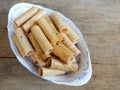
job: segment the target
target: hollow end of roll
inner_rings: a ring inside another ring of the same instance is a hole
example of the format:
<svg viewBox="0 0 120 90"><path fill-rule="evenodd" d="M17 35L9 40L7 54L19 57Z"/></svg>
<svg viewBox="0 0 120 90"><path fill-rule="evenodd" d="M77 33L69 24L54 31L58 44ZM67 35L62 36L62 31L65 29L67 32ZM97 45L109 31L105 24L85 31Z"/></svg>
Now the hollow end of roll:
<svg viewBox="0 0 120 90"><path fill-rule="evenodd" d="M61 43L64 43L66 41L63 39L62 38Z"/></svg>
<svg viewBox="0 0 120 90"><path fill-rule="evenodd" d="M52 59L50 57L47 61L46 67L48 68L51 67Z"/></svg>
<svg viewBox="0 0 120 90"><path fill-rule="evenodd" d="M67 27L66 29L65 27L62 31L63 33L67 33L68 31Z"/></svg>
<svg viewBox="0 0 120 90"><path fill-rule="evenodd" d="M39 75L42 76L43 76L43 70L44 69L40 68L38 70Z"/></svg>

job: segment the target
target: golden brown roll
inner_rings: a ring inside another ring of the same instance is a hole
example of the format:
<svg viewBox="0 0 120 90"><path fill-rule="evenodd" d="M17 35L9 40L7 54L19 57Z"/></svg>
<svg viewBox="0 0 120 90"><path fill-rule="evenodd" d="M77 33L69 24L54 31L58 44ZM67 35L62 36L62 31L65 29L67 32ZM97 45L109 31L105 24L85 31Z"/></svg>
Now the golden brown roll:
<svg viewBox="0 0 120 90"><path fill-rule="evenodd" d="M31 8L24 13L22 15L15 19L15 21L14 21L17 27L18 26L19 27L20 26L33 16L34 14L38 12L38 8L37 7L33 7Z"/></svg>
<svg viewBox="0 0 120 90"><path fill-rule="evenodd" d="M39 75L43 77L50 76L58 75L66 73L64 72L66 71L56 70L45 68L41 67L43 68L39 68L38 71Z"/></svg>
<svg viewBox="0 0 120 90"><path fill-rule="evenodd" d="M35 25L36 21L43 15L45 14L45 11L41 9L35 14L35 15L24 24L23 23L22 28L26 31L24 32L29 32L30 28Z"/></svg>
<svg viewBox="0 0 120 90"><path fill-rule="evenodd" d="M30 56L30 57L35 64L37 63L37 61L35 57L35 52L31 55Z"/></svg>
<svg viewBox="0 0 120 90"><path fill-rule="evenodd" d="M36 64L38 63L40 67L42 67L46 65L46 61L45 63L41 58L41 56L40 58L38 54L35 50L34 54L33 54L30 56L33 62Z"/></svg>
<svg viewBox="0 0 120 90"><path fill-rule="evenodd" d="M63 48L58 45L55 45L53 49L53 52L52 53L63 61L63 62L68 63L73 59L73 55L69 52L67 51Z"/></svg>
<svg viewBox="0 0 120 90"><path fill-rule="evenodd" d="M23 58L25 58L25 56L26 56L24 51L19 42L15 34L13 37L13 40L18 50Z"/></svg>
<svg viewBox="0 0 120 90"><path fill-rule="evenodd" d="M64 40L65 47L66 45L73 53L74 51L75 56L76 56L82 52L73 44L73 43L68 37L67 35L63 34Z"/></svg>
<svg viewBox="0 0 120 90"><path fill-rule="evenodd" d="M44 62L37 52L37 50L34 55L35 58L37 63L41 66L39 67L42 67L46 65L46 62Z"/></svg>
<svg viewBox="0 0 120 90"><path fill-rule="evenodd" d="M42 17L37 21L38 25L42 28L42 30L47 37L51 43L52 44L56 44L59 40L56 33L52 28L44 17Z"/></svg>
<svg viewBox="0 0 120 90"><path fill-rule="evenodd" d="M52 46L42 31L38 25L36 25L32 27L31 30L32 33L39 45L43 51L46 55L51 53L53 51L53 47Z"/></svg>
<svg viewBox="0 0 120 90"><path fill-rule="evenodd" d="M47 62L47 67L51 69L61 70L68 71L77 71L78 69L78 64L75 62L69 63L71 64L66 64L61 61L62 60L51 58L49 58Z"/></svg>
<svg viewBox="0 0 120 90"><path fill-rule="evenodd" d="M35 50L38 55L38 59L39 57L44 61L51 57L51 55L49 54L46 55L41 48L35 38L32 34L31 32L28 36L30 40L30 41L32 44Z"/></svg>
<svg viewBox="0 0 120 90"><path fill-rule="evenodd" d="M44 15L44 17L47 21L51 27L54 32L56 33L59 40L58 44L59 43L62 43L64 41L62 36L53 23L50 18L46 15Z"/></svg>
<svg viewBox="0 0 120 90"><path fill-rule="evenodd" d="M67 35L71 41L75 44L80 40L80 38L75 31L73 31L69 26L68 29Z"/></svg>
<svg viewBox="0 0 120 90"><path fill-rule="evenodd" d="M55 25L58 29L60 33L67 33L68 32L68 28L67 25L58 14L57 12L53 12L50 16L52 21L53 21Z"/></svg>
<svg viewBox="0 0 120 90"><path fill-rule="evenodd" d="M16 36L19 42L21 47L23 48L25 55L25 56L29 56L33 54L34 51L29 41L24 32L21 28L17 28L15 31Z"/></svg>
<svg viewBox="0 0 120 90"><path fill-rule="evenodd" d="M68 52L71 53L72 56L76 56L75 55L68 47L61 43L59 44L57 44Z"/></svg>

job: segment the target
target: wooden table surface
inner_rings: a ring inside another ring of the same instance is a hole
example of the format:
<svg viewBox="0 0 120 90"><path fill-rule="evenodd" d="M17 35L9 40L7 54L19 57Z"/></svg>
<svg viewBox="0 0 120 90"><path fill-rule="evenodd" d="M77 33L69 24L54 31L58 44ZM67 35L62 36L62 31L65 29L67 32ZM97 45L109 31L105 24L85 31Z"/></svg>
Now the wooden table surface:
<svg viewBox="0 0 120 90"><path fill-rule="evenodd" d="M120 90L120 1L118 0L29 0L0 0L0 42L1 40L0 47L0 90L52 90ZM62 85L57 85L40 79L36 77L26 70L17 60L11 50L9 44L9 42L7 34L7 20L8 12L10 8L13 5L20 2L25 2L43 5L44 6L58 11L62 13L73 21L78 28L80 28L81 31L88 45L91 54L91 58L93 70L93 74L91 80L86 84L82 86L78 87L74 87Z"/></svg>

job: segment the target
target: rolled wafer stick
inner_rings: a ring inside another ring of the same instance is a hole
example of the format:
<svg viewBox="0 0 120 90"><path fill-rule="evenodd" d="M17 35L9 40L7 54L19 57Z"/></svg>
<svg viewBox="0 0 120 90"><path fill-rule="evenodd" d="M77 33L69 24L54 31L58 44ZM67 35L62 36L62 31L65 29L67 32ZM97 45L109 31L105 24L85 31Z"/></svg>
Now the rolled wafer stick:
<svg viewBox="0 0 120 90"><path fill-rule="evenodd" d="M56 44L59 40L56 33L52 28L44 17L42 17L37 21L38 25L42 28L42 30L47 37L51 43L52 44Z"/></svg>
<svg viewBox="0 0 120 90"><path fill-rule="evenodd" d="M47 68L42 68L44 67L38 69L38 71L39 75L43 77L50 76L58 75L66 73L64 72L66 71L56 70L51 69Z"/></svg>
<svg viewBox="0 0 120 90"><path fill-rule="evenodd" d="M65 65L68 65L66 64L59 59L51 58L50 57L47 61L46 67L51 69L64 70L66 71Z"/></svg>
<svg viewBox="0 0 120 90"><path fill-rule="evenodd" d="M46 61L48 58L53 57L49 54L44 54L44 51L43 53L42 49L38 51L37 52L39 56L40 56L43 61Z"/></svg>
<svg viewBox="0 0 120 90"><path fill-rule="evenodd" d="M67 35L63 34L64 40L65 47L66 45L73 53L74 51L75 56L76 56L82 52L73 44L73 43L68 37Z"/></svg>
<svg viewBox="0 0 120 90"><path fill-rule="evenodd" d="M56 26L56 28L57 26L59 30L63 30L62 27L66 29L64 30L67 30L67 35L68 35L70 39L74 44L78 42L80 38L79 37L75 32L75 31L72 30L61 18L57 13L52 13L51 16L52 21L53 21ZM60 27L61 24L61 29L59 29Z"/></svg>
<svg viewBox="0 0 120 90"><path fill-rule="evenodd" d="M49 17L50 16L47 16L46 14L42 16L47 20L47 21L49 25L50 25L52 29L56 34L59 39L59 42L57 43L62 43L64 40L62 36L59 31L58 31Z"/></svg>
<svg viewBox="0 0 120 90"><path fill-rule="evenodd" d="M45 62L40 58L36 52L33 52L35 53L30 56L32 60L36 65L37 62L40 66L41 67L45 66L46 64L46 62ZM38 59L38 57L39 57L39 58Z"/></svg>
<svg viewBox="0 0 120 90"><path fill-rule="evenodd" d="M39 55L36 51L34 55L34 56L36 60L36 61L40 66L41 67L45 66L46 64L47 63L43 61L41 57L39 57Z"/></svg>
<svg viewBox="0 0 120 90"><path fill-rule="evenodd" d="M23 58L25 58L25 56L26 56L24 51L19 42L15 34L13 37L13 40L18 50Z"/></svg>
<svg viewBox="0 0 120 90"><path fill-rule="evenodd" d="M62 62L58 59L49 58L47 62L47 67L51 69L61 70L68 71L77 71L78 69L78 64L75 62L70 64L66 64Z"/></svg>
<svg viewBox="0 0 120 90"><path fill-rule="evenodd" d="M30 57L35 64L37 63L37 61L35 57L35 53L31 55L30 56Z"/></svg>
<svg viewBox="0 0 120 90"><path fill-rule="evenodd" d="M67 25L56 12L53 12L50 16L51 19L55 25L58 29L60 33L67 33L68 32L68 28Z"/></svg>
<svg viewBox="0 0 120 90"><path fill-rule="evenodd" d="M34 14L38 12L38 8L37 7L33 7L31 8L24 13L22 15L15 19L15 21L14 21L17 26L19 27L20 26L33 16Z"/></svg>
<svg viewBox="0 0 120 90"><path fill-rule="evenodd" d="M80 39L80 38L75 31L73 31L68 25L68 31L67 35L74 44L76 44Z"/></svg>
<svg viewBox="0 0 120 90"><path fill-rule="evenodd" d="M31 45L26 36L24 32L21 28L17 28L15 31L16 36L20 44L24 51L25 55L25 56L29 56L33 54L34 52L34 51Z"/></svg>
<svg viewBox="0 0 120 90"><path fill-rule="evenodd" d="M49 25L51 26L54 31L54 32L58 34L59 32L58 31L49 17L50 16L47 16L46 14L42 16L46 19L46 20Z"/></svg>
<svg viewBox="0 0 120 90"><path fill-rule="evenodd" d="M64 45L64 44L61 43L59 44L58 45L63 48L70 53L71 53L72 56L76 56L75 55L69 48Z"/></svg>
<svg viewBox="0 0 120 90"><path fill-rule="evenodd" d="M28 37L33 46L35 50L35 51L40 50L41 50L41 49L38 43L35 39L35 38L31 32L30 34L29 32Z"/></svg>
<svg viewBox="0 0 120 90"><path fill-rule="evenodd" d="M28 36L30 40L30 41L35 49L35 50L38 55L38 59L39 57L44 61L51 57L51 55L49 54L45 55L45 54L39 45L35 38L32 34L33 33L29 33Z"/></svg>
<svg viewBox="0 0 120 90"><path fill-rule="evenodd" d="M22 27L25 31L25 32L29 32L30 28L35 25L36 21L43 15L45 14L45 11L41 9L34 15L34 16L25 23Z"/></svg>
<svg viewBox="0 0 120 90"><path fill-rule="evenodd" d="M66 30L67 33L66 33L72 42L75 44L81 39L79 37L76 33L76 32L71 29L62 19L56 12L55 12L51 14L51 18L54 23L56 26L57 28L58 26L58 29L61 33L62 31L60 30Z"/></svg>
<svg viewBox="0 0 120 90"><path fill-rule="evenodd" d="M73 55L69 52L65 50L65 49L58 45L55 45L53 49L53 52L52 53L63 61L63 62L68 63L73 59Z"/></svg>
<svg viewBox="0 0 120 90"><path fill-rule="evenodd" d="M35 39L38 43L41 48L46 55L51 53L53 51L53 47L52 46L42 31L38 25L36 25L32 27L31 30L32 33L35 38Z"/></svg>

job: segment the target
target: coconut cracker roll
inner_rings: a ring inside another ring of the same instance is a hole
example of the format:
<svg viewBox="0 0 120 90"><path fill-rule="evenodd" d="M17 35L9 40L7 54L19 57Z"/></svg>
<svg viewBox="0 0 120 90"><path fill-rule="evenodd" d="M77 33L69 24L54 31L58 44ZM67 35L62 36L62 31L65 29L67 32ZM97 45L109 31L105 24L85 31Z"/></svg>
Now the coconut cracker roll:
<svg viewBox="0 0 120 90"><path fill-rule="evenodd" d="M50 76L58 75L66 73L64 72L66 71L59 70L55 70L47 68L42 68L44 67L40 68L42 67L38 68L38 71L39 75L43 77Z"/></svg>
<svg viewBox="0 0 120 90"><path fill-rule="evenodd" d="M79 41L80 38L79 37L76 33L76 32L71 29L62 19L56 12L55 12L51 14L51 18L54 23L60 32L63 32L60 30L65 30L63 29L67 30L67 34L71 41L75 44Z"/></svg>
<svg viewBox="0 0 120 90"><path fill-rule="evenodd" d="M62 43L64 40L61 34L56 28L53 23L49 17L50 16L47 16L46 14L44 15L43 16L49 24L50 25L52 29L56 34L59 39L59 42L57 43Z"/></svg>
<svg viewBox="0 0 120 90"><path fill-rule="evenodd" d="M35 56L35 52L31 55L30 56L30 57L35 64L37 63Z"/></svg>
<svg viewBox="0 0 120 90"><path fill-rule="evenodd" d="M51 53L53 51L53 47L52 46L42 31L38 25L36 25L32 27L31 30L32 33L35 38L35 39L38 43L41 48L46 55Z"/></svg>
<svg viewBox="0 0 120 90"><path fill-rule="evenodd" d="M47 63L43 61L40 57L38 59L38 54L35 50L34 54L33 54L30 56L32 60L36 65L37 62L40 66L41 67L45 66L46 64Z"/></svg>
<svg viewBox="0 0 120 90"><path fill-rule="evenodd" d="M18 50L23 58L25 58L25 56L26 56L24 51L19 42L15 34L13 37L13 40Z"/></svg>
<svg viewBox="0 0 120 90"><path fill-rule="evenodd" d="M19 27L20 26L33 16L34 14L38 12L38 8L37 7L33 7L31 8L24 13L22 15L15 19L15 21L14 21L17 26Z"/></svg>
<svg viewBox="0 0 120 90"><path fill-rule="evenodd" d="M30 40L30 41L32 44L35 50L35 51L38 55L35 57L39 58L43 59L41 60L44 61L51 57L51 55L49 54L45 55L45 54L39 45L35 38L32 34L33 33L29 33L28 36Z"/></svg>
<svg viewBox="0 0 120 90"><path fill-rule="evenodd" d="M67 46L73 53L74 51L75 56L76 56L82 52L73 44L73 43L68 37L67 35L63 34L62 34L64 38L64 42L65 46Z"/></svg>
<svg viewBox="0 0 120 90"><path fill-rule="evenodd" d="M68 32L68 28L67 25L62 19L56 12L53 12L50 16L51 19L61 34L62 33L67 33Z"/></svg>
<svg viewBox="0 0 120 90"><path fill-rule="evenodd" d="M26 31L24 32L29 32L30 28L35 25L36 21L44 14L45 14L45 11L41 9L39 9L39 11L30 19L21 27Z"/></svg>
<svg viewBox="0 0 120 90"><path fill-rule="evenodd" d="M78 64L75 62L74 62L70 64L66 64L61 61L62 60L50 58L47 60L47 66L46 64L47 68L59 70L70 71L77 71L78 69Z"/></svg>
<svg viewBox="0 0 120 90"><path fill-rule="evenodd" d="M68 26L68 30L67 35L71 41L75 44L80 40L80 38L75 31L71 30L73 29Z"/></svg>
<svg viewBox="0 0 120 90"><path fill-rule="evenodd" d="M69 52L60 46L59 45L55 45L53 49L53 52L51 52L65 63L68 64L70 61L71 63L72 58L73 60L73 55Z"/></svg>
<svg viewBox="0 0 120 90"><path fill-rule="evenodd" d="M37 21L38 25L42 28L42 30L47 37L51 43L51 44L55 44L58 43L59 40L56 33L52 28L44 17L42 17Z"/></svg>
<svg viewBox="0 0 120 90"><path fill-rule="evenodd" d="M61 43L59 44L58 45L63 48L70 53L71 53L72 56L76 56L75 55L68 47Z"/></svg>
<svg viewBox="0 0 120 90"><path fill-rule="evenodd" d="M22 47L25 54L25 56L29 56L33 54L34 51L31 45L26 36L24 32L21 28L17 28L15 31L16 36L19 42L21 47Z"/></svg>

